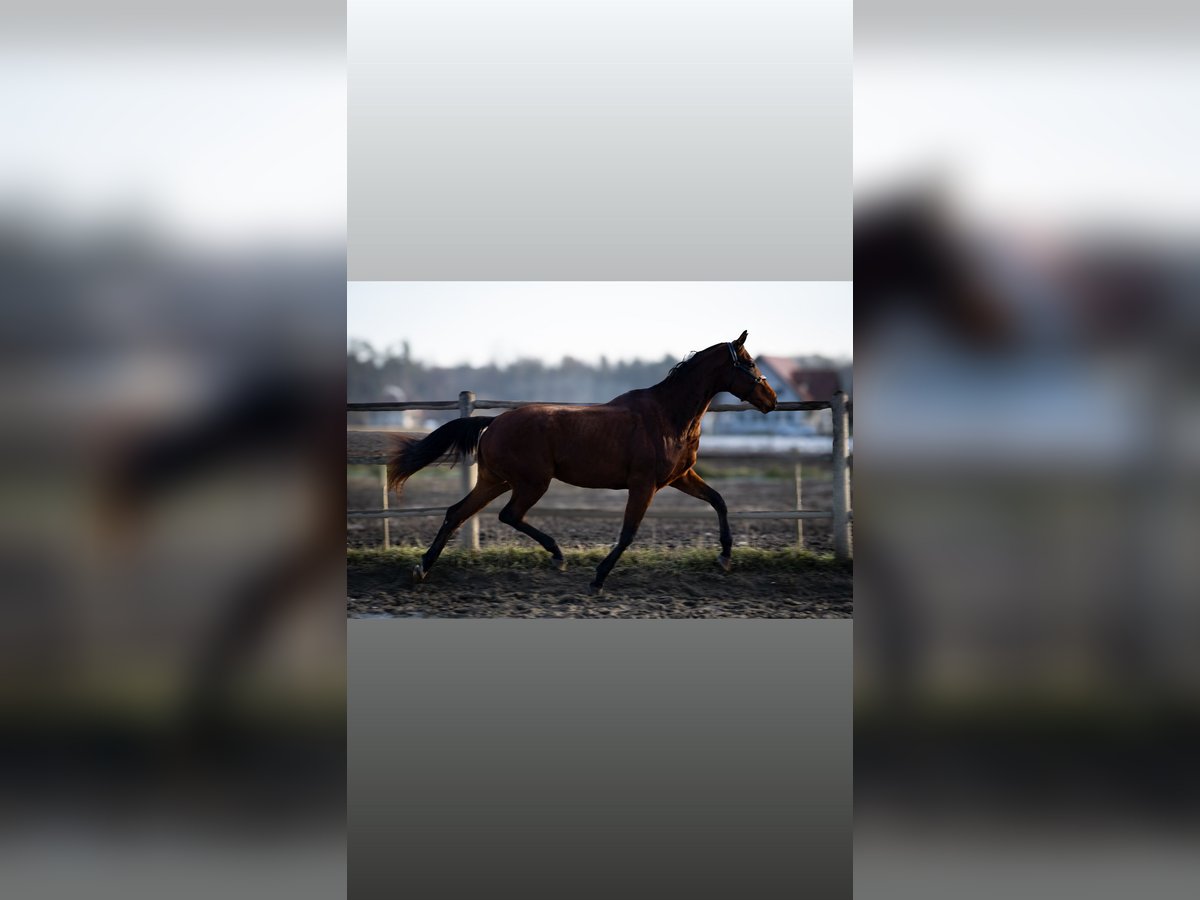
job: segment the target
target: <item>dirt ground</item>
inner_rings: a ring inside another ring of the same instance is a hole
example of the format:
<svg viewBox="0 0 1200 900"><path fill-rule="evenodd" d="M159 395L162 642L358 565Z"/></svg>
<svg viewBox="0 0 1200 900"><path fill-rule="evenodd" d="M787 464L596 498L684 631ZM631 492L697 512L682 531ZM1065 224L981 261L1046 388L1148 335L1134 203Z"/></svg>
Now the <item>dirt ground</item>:
<svg viewBox="0 0 1200 900"><path fill-rule="evenodd" d="M412 586L408 572L434 536L440 522L436 517L390 520L392 557L352 557L348 570L348 614L354 617L758 617L781 618L848 617L852 616L852 572L815 555L830 552L830 528L824 520L804 522L805 554L798 553L795 520L730 521L734 540L734 571L724 575L714 562L719 547L715 512L710 519L646 519L633 546L608 578L605 593L595 598L586 593L597 559L616 540L626 493L581 489L555 482L538 506L589 506L614 510L613 519L576 519L530 514L529 521L555 537L567 555L568 571L555 572L539 549L499 565L467 563L452 544L424 584ZM794 509L792 478L709 477L731 509ZM391 504L406 507L445 507L461 498L458 471L433 470L417 474L405 488L403 500ZM502 495L480 514L480 544L484 554L537 547L532 540L499 522L497 516L507 499ZM367 471L348 480L348 509L381 507L380 482ZM382 520L349 519L347 547L360 550L383 547ZM831 499L827 473L805 473L804 508L828 508ZM708 508L701 502L668 488L655 497L654 508ZM686 559L686 564L670 564L671 559Z"/></svg>
<svg viewBox="0 0 1200 900"><path fill-rule="evenodd" d="M852 617L851 571L831 565L797 565L789 571L737 571L737 554L734 550L734 570L722 575L714 560L711 571L664 571L659 566L642 564L634 557L617 564L599 597L586 593L595 565L573 563L569 552L566 572L553 571L547 563L503 570L464 568L454 565L438 565L424 583L414 587L407 576L417 556L397 561L396 565L350 564L348 572L349 612L351 617L522 618L846 618Z"/></svg>

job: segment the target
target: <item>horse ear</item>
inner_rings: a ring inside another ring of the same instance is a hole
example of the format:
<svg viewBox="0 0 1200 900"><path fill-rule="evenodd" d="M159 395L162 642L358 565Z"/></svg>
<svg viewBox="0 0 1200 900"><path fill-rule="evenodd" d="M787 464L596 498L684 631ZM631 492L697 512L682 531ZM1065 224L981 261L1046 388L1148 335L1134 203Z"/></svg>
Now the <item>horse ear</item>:
<svg viewBox="0 0 1200 900"><path fill-rule="evenodd" d="M743 331L741 335L737 340L733 342L736 346L742 346L748 335L748 331Z"/></svg>

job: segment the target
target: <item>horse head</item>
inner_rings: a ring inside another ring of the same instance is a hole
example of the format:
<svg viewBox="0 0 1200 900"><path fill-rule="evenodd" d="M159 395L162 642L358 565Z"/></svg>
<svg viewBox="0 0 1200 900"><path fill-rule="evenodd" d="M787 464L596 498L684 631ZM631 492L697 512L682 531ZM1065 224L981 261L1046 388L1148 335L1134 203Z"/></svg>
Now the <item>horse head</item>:
<svg viewBox="0 0 1200 900"><path fill-rule="evenodd" d="M748 402L764 414L776 409L777 395L743 346L749 332L743 331L739 338L726 344L731 364L728 381L724 389L744 402Z"/></svg>

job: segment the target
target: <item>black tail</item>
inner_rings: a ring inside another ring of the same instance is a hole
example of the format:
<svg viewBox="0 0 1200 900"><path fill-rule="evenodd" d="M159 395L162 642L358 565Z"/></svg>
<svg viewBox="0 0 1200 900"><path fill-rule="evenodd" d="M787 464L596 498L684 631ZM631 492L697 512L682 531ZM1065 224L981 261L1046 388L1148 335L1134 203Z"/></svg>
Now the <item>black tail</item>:
<svg viewBox="0 0 1200 900"><path fill-rule="evenodd" d="M494 417L481 416L454 419L423 438L400 438L401 443L387 464L387 486L389 490L399 491L408 477L439 459L448 451L452 451L454 461L459 460L475 453L482 433L492 421Z"/></svg>

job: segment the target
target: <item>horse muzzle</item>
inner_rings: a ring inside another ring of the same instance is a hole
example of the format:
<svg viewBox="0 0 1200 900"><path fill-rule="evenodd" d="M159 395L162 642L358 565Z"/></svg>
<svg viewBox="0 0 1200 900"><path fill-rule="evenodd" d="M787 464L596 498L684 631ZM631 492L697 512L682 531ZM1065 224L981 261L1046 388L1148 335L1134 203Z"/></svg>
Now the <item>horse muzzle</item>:
<svg viewBox="0 0 1200 900"><path fill-rule="evenodd" d="M774 411L777 406L777 397L774 391L764 384L757 388L748 399L751 404L757 409L764 414Z"/></svg>

